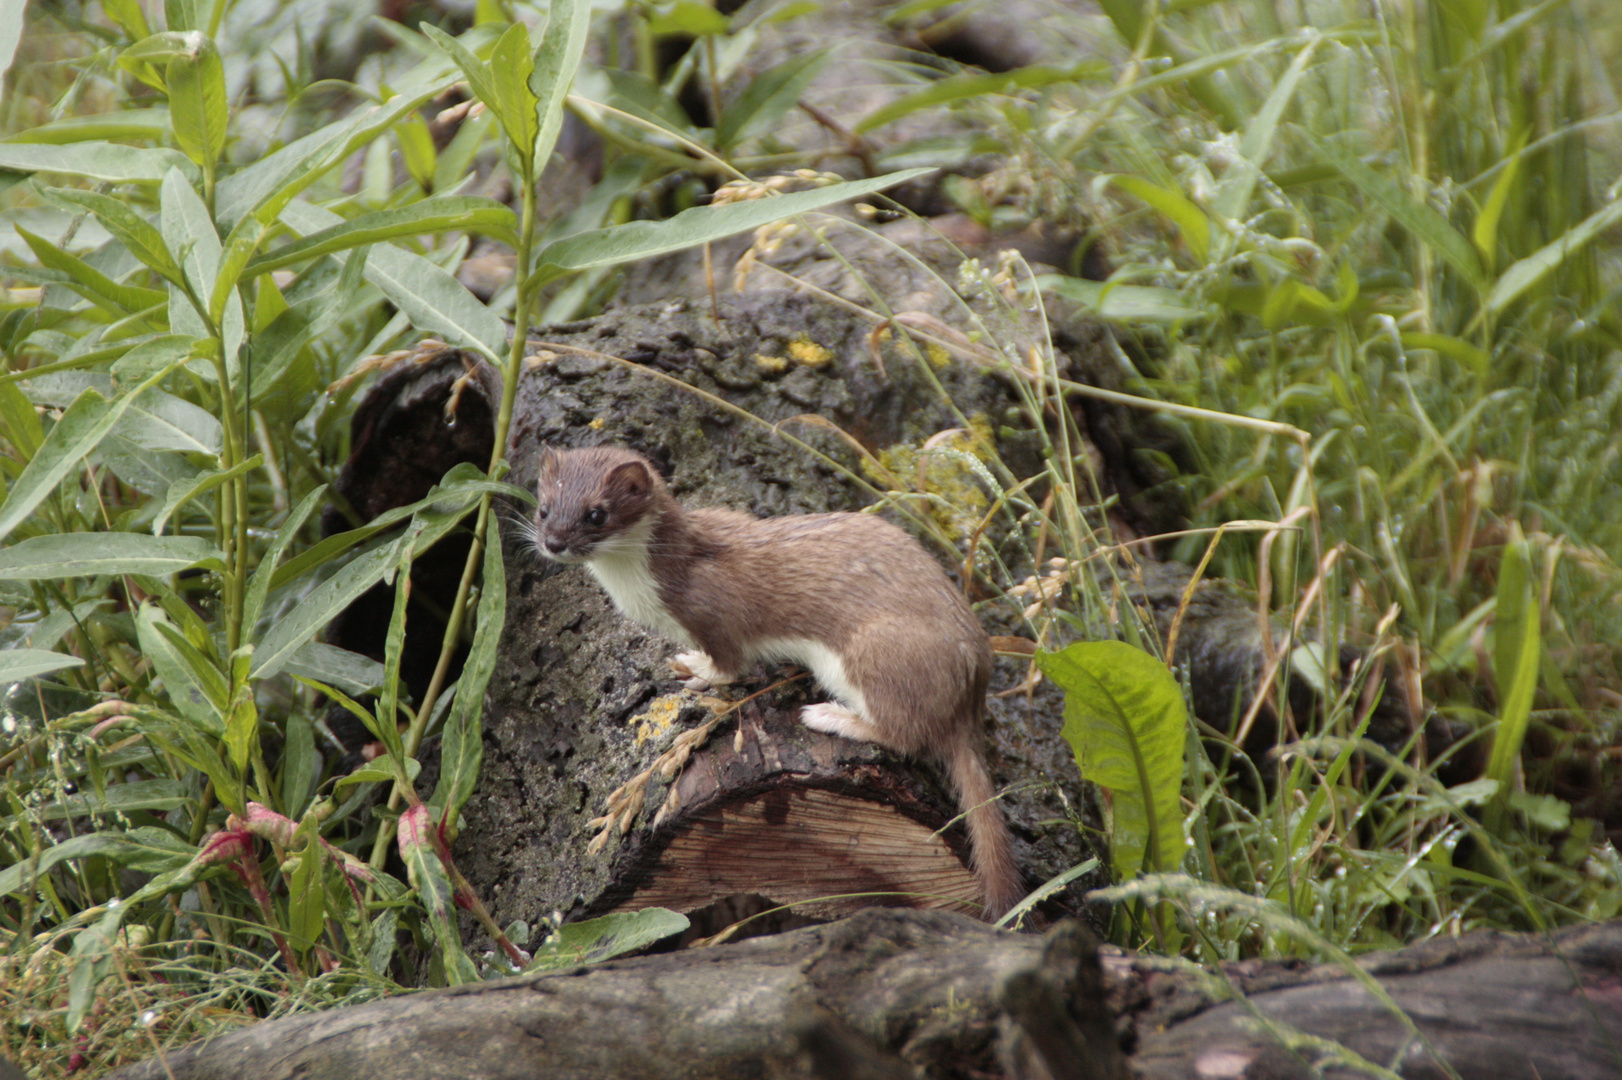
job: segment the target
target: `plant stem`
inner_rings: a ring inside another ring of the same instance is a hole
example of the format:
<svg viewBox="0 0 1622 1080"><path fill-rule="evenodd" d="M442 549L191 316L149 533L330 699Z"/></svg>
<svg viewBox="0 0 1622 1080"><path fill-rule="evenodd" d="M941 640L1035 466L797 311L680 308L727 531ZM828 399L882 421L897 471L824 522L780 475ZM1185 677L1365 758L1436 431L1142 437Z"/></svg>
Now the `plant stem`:
<svg viewBox="0 0 1622 1080"><path fill-rule="evenodd" d="M522 181L522 204L517 259L518 284L514 315L514 333L503 373L502 395L497 417L488 472L493 477L504 460L535 292L531 259L536 228L536 186L533 163L526 161ZM435 669L405 739L404 748L408 757L415 755L445 683L461 632L472 587L483 561L487 531L491 518L491 495L485 494L481 499L472 542L450 611ZM370 861L373 868L379 868L395 827L391 820L381 821ZM386 805L393 811L405 795L402 785L396 782Z"/></svg>

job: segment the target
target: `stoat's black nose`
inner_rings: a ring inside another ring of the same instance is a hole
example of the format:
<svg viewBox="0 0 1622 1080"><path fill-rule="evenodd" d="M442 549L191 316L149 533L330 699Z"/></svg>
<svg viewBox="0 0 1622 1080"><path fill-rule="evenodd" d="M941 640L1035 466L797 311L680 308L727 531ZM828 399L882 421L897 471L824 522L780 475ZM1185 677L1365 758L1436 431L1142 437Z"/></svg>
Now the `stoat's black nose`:
<svg viewBox="0 0 1622 1080"><path fill-rule="evenodd" d="M567 543L563 538L555 536L548 536L543 540L546 550L555 555L564 553L568 547Z"/></svg>

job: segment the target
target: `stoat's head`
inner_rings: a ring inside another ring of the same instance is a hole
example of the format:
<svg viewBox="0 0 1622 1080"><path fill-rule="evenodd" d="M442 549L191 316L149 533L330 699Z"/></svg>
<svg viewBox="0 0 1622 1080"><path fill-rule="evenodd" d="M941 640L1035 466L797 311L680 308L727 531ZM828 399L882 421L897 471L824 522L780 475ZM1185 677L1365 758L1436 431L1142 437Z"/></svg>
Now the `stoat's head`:
<svg viewBox="0 0 1622 1080"><path fill-rule="evenodd" d="M613 447L599 447L559 452L548 447L542 450L536 491L535 546L543 558L571 564L647 546L664 484L648 460L631 451Z"/></svg>

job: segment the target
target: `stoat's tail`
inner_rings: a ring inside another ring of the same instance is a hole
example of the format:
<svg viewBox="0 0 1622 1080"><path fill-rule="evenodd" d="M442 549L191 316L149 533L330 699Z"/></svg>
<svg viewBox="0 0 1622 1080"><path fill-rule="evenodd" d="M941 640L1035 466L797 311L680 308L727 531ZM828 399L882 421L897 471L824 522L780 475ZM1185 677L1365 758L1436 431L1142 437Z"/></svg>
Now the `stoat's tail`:
<svg viewBox="0 0 1622 1080"><path fill-rule="evenodd" d="M972 867L981 885L986 921L995 921L1025 896L1024 883L1013 857L1012 838L1002 811L995 798L997 793L974 737L969 731L962 731L944 755L947 772L957 790L960 805L965 812L970 843Z"/></svg>

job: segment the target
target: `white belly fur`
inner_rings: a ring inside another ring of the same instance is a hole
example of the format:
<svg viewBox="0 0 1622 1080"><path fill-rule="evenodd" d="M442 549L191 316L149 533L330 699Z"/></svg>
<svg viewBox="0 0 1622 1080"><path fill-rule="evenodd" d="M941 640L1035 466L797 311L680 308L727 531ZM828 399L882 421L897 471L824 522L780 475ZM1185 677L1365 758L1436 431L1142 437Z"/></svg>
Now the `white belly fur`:
<svg viewBox="0 0 1622 1080"><path fill-rule="evenodd" d="M611 550L600 550L585 561L588 569L603 587L618 610L627 617L684 645L694 644L687 633L669 612L659 597L657 584L651 573L648 543L652 523L643 521L615 540Z"/></svg>
<svg viewBox="0 0 1622 1080"><path fill-rule="evenodd" d="M807 638L775 638L759 642L751 650L750 659L755 660L792 662L808 668L819 685L832 697L868 722L873 722L864 695L848 678L842 659L836 650L821 642Z"/></svg>

